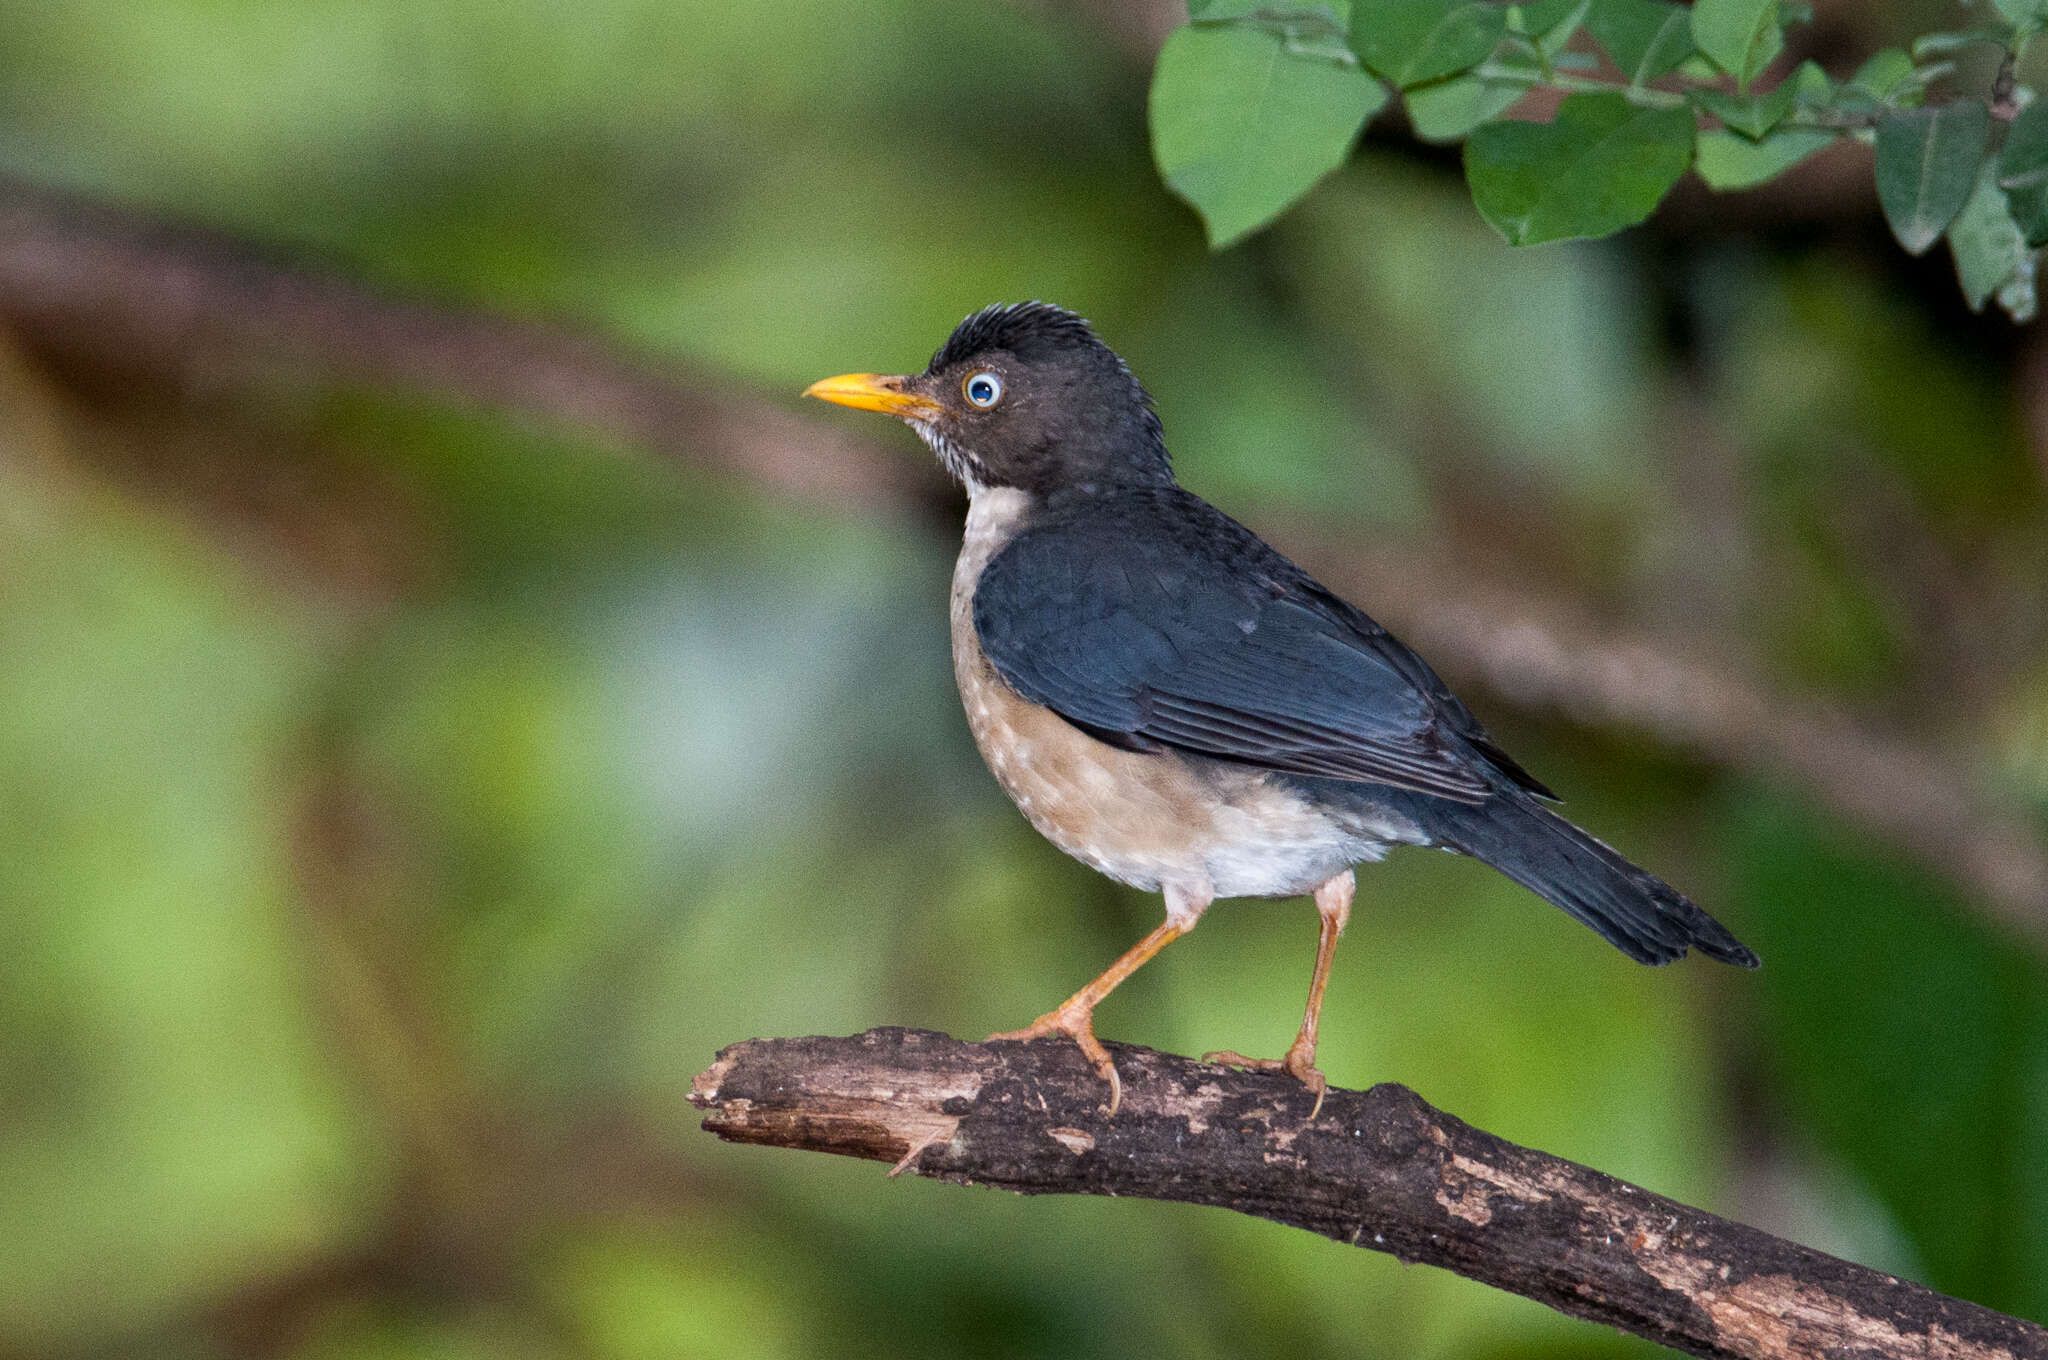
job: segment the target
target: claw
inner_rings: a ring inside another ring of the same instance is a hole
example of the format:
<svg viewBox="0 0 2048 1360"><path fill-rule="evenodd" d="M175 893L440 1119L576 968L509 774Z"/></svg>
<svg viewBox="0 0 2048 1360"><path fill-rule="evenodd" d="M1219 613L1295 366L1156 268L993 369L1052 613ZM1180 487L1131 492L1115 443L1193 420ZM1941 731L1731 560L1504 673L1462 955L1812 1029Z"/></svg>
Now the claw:
<svg viewBox="0 0 2048 1360"><path fill-rule="evenodd" d="M1327 1091L1327 1081L1323 1074L1317 1069L1310 1067L1303 1072L1292 1073L1309 1089L1315 1093L1315 1100L1307 1119L1312 1123L1320 1113Z"/></svg>
<svg viewBox="0 0 2048 1360"><path fill-rule="evenodd" d="M1121 1082L1109 1053L1092 1031L1092 1008L1075 1007L1070 1003L1040 1017L1024 1029L990 1034L989 1040L1011 1040L1027 1042L1049 1036L1064 1035L1072 1039L1111 1090L1106 1114L1113 1118L1121 1104Z"/></svg>
<svg viewBox="0 0 2048 1360"><path fill-rule="evenodd" d="M1315 1094L1315 1102L1307 1119L1313 1121L1320 1112L1327 1090L1327 1078L1313 1064L1313 1051L1296 1043L1282 1059L1263 1059L1251 1058L1233 1051L1214 1051L1203 1054L1203 1061L1254 1071L1283 1072L1294 1077Z"/></svg>
<svg viewBox="0 0 2048 1360"><path fill-rule="evenodd" d="M1195 898L1168 886L1169 918L1127 951L1104 972L1056 1008L1023 1029L989 1036L993 1039L1026 1041L1061 1033L1073 1039L1100 1076L1109 1084L1111 1094L1106 1114L1113 1117L1121 1104L1121 1083L1108 1052L1094 1036L1091 1016L1096 1005L1157 952L1189 929L1210 901L1206 895Z"/></svg>

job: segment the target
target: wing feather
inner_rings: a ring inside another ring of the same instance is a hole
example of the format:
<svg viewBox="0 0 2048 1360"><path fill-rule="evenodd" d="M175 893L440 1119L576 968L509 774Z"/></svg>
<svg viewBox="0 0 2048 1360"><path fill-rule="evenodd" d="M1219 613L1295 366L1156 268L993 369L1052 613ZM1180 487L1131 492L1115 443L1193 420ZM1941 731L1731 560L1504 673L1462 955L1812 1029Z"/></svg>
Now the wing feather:
<svg viewBox="0 0 2048 1360"><path fill-rule="evenodd" d="M1483 730L1413 653L1221 512L1175 487L1098 498L1043 514L990 562L977 585L973 620L983 650L1006 684L1077 723L1142 748L1154 744L1291 773L1378 783L1473 803L1519 775L1493 763Z"/></svg>

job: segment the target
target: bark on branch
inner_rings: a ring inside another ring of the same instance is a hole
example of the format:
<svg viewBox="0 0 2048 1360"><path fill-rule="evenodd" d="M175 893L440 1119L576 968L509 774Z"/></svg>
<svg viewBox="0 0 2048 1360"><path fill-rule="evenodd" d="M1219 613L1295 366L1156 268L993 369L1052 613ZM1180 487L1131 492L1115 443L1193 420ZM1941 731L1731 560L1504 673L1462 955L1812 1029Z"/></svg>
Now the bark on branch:
<svg viewBox="0 0 2048 1360"><path fill-rule="evenodd" d="M866 1157L942 1180L1035 1193L1135 1196L1225 1207L1415 1262L1431 1264L1702 1357L2048 1358L2048 1329L1802 1247L1469 1126L1393 1083L1362 1092L1331 1089L1318 1117L1308 1120L1314 1097L1287 1076L1242 1072L1141 1048L1111 1044L1126 1094L1115 1119L1102 1116L1103 1085L1070 1043L969 1043L929 1031L883 1028L855 1036L746 1041L729 1047L696 1079L691 1097L721 1139Z"/></svg>

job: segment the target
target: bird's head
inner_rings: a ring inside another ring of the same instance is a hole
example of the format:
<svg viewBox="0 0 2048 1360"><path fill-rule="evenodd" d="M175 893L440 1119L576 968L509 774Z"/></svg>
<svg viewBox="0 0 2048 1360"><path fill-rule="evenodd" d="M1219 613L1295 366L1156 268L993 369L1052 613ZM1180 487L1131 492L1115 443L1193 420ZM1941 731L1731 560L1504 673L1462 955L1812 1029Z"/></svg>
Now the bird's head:
<svg viewBox="0 0 2048 1360"><path fill-rule="evenodd" d="M806 395L860 409L881 411L904 419L969 491L1008 486L1043 495L1064 490L1170 484L1172 479L1161 430L1148 395L1119 357L1077 315L1047 303L1033 302L989 307L963 320L921 374L892 376L858 373L825 379L807 388Z"/></svg>

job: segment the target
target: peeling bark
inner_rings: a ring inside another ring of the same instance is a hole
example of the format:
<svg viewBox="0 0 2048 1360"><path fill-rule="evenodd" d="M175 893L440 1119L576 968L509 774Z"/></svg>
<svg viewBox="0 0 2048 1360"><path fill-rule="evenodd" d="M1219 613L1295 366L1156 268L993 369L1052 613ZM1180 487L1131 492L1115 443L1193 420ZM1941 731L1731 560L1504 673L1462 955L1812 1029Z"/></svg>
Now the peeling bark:
<svg viewBox="0 0 2048 1360"><path fill-rule="evenodd" d="M1361 1092L1332 1089L1313 1120L1314 1096L1289 1077L1234 1069L1111 1043L1125 1092L1116 1118L1103 1117L1104 1086L1071 1043L963 1042L935 1032L886 1028L851 1037L753 1040L727 1047L693 1085L692 1102L708 1112L703 1126L724 1139L861 1156L938 1179L1020 1191L1137 1196L1225 1207L1416 1262L1432 1264L1698 1356L1845 1359L1864 1357L2048 1360L2048 1329L1840 1260L1471 1127L1392 1083Z"/></svg>

